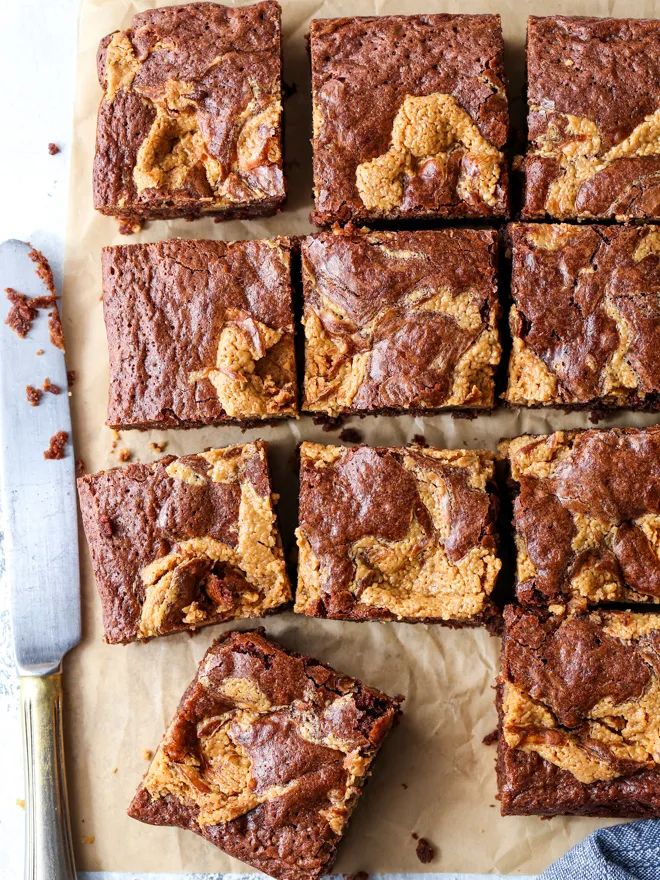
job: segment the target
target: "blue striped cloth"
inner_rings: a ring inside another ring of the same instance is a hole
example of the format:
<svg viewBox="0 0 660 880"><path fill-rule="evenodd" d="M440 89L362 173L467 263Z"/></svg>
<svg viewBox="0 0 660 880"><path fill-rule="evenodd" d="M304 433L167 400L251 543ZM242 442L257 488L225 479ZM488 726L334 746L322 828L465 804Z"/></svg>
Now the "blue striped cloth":
<svg viewBox="0 0 660 880"><path fill-rule="evenodd" d="M648 820L619 825L601 829L590 835L544 872L537 880L660 880L660 820Z"/></svg>

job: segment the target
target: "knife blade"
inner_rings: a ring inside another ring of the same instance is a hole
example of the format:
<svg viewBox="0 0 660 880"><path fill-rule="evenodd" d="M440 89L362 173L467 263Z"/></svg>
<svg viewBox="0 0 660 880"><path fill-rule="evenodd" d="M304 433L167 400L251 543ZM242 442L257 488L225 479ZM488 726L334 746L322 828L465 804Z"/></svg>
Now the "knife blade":
<svg viewBox="0 0 660 880"><path fill-rule="evenodd" d="M10 592L10 610L17 666L20 676L26 780L26 840L25 873L27 880L75 880L75 871L68 814L62 731L62 695L61 662L65 654L79 642L81 633L75 474L64 351L51 341L48 309L27 310L27 333L23 338L7 323L12 305L7 289L27 297L49 297L53 293L37 272L38 265L30 256L32 248L24 242L10 240L0 246L0 500L5 536L6 574ZM44 453L57 433L64 432L69 436L62 459L45 459ZM26 387L42 388L46 378L60 389L60 394L44 393L36 407L29 404Z"/></svg>

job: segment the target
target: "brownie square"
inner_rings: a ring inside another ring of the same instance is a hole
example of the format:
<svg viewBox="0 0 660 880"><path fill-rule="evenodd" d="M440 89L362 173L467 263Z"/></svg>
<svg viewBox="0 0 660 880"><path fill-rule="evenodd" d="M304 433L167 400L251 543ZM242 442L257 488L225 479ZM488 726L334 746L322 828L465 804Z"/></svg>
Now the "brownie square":
<svg viewBox="0 0 660 880"><path fill-rule="evenodd" d="M553 433L548 436L522 436L501 445L509 459L512 481L518 493L514 505L514 520L517 555L517 598L523 603L562 611L566 604L579 607L608 602L660 602L660 425L642 429L620 428Z"/></svg>
<svg viewBox="0 0 660 880"><path fill-rule="evenodd" d="M528 120L528 151L523 163L525 186L523 215L528 218L548 216L560 219L607 218L660 218L660 20L589 18L553 16L529 18L527 36Z"/></svg>
<svg viewBox="0 0 660 880"><path fill-rule="evenodd" d="M402 448L338 447L305 442L300 447L301 468L299 526L296 533L299 551L298 580L294 611L310 616L358 621L375 620L442 623L458 626L486 624L495 627L500 613L490 598L501 566L497 553L493 495L494 455L478 450L444 450L415 446Z"/></svg>
<svg viewBox="0 0 660 880"><path fill-rule="evenodd" d="M281 40L280 5L271 0L248 6L232 8L212 3L199 3L144 11L134 16L131 28L110 34L101 41L97 57L98 78L104 93L99 107L93 177L95 209L135 225L148 218L196 217L211 213L223 218L271 215L285 199L281 141Z"/></svg>
<svg viewBox="0 0 660 880"><path fill-rule="evenodd" d="M509 320L513 344L509 367L509 384L505 399L511 404L527 406L552 405L575 407L626 407L634 409L658 409L660 393L660 230L654 227L579 226L564 224L514 224L508 228L512 249L512 305Z"/></svg>
<svg viewBox="0 0 660 880"><path fill-rule="evenodd" d="M501 356L497 327L499 312L497 289L497 234L492 230L447 229L438 231L372 232L348 228L307 237L302 246L305 333L306 337L304 409L334 415L347 412L424 411L446 408L490 408L494 401L494 370Z"/></svg>
<svg viewBox="0 0 660 880"><path fill-rule="evenodd" d="M247 425L269 419L297 414L297 394L290 266L290 244L288 239L239 242L169 240L157 243L103 248L102 258L104 314L109 347L110 383L107 424L115 428L184 428L232 422Z"/></svg>
<svg viewBox="0 0 660 880"><path fill-rule="evenodd" d="M583 614L562 619L512 606L505 608L505 629L502 652L502 670L498 687L499 733L497 773L502 815L576 815L644 818L660 816L660 614L636 614L618 611Z"/></svg>
<svg viewBox="0 0 660 880"><path fill-rule="evenodd" d="M228 632L210 647L182 701L129 808L129 816L151 824L176 826L191 829L229 854L280 880L318 880L331 865L343 834L383 740L400 714L401 696L393 699L310 658L286 650L257 632Z"/></svg>
<svg viewBox="0 0 660 880"><path fill-rule="evenodd" d="M83 524L102 605L106 641L112 644L140 640L229 620L260 617L290 602L291 596L274 509L265 443L258 441L177 458L171 455L151 464L131 464L77 479Z"/></svg>
<svg viewBox="0 0 660 880"><path fill-rule="evenodd" d="M442 15L343 18L312 21L310 32L313 102L313 149L315 208L312 218L319 226L356 220L491 216L505 216L508 208L508 172L503 150L509 133L500 17L495 15Z"/></svg>

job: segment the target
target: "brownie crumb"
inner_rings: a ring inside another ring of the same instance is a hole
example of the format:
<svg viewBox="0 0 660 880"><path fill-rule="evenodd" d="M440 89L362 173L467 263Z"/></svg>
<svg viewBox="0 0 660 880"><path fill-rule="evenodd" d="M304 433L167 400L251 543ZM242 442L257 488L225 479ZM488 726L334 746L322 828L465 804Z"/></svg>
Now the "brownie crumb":
<svg viewBox="0 0 660 880"><path fill-rule="evenodd" d="M67 370L67 385L70 390L74 385L77 380L77 374L75 370Z"/></svg>
<svg viewBox="0 0 660 880"><path fill-rule="evenodd" d="M482 744L489 746L497 743L498 739L498 731L496 727L495 729L490 732L485 736L484 736L482 740Z"/></svg>
<svg viewBox="0 0 660 880"><path fill-rule="evenodd" d="M152 441L150 444L150 448L156 453L162 453L167 447L167 441L163 440L164 441Z"/></svg>
<svg viewBox="0 0 660 880"><path fill-rule="evenodd" d="M36 273L54 298L56 295L56 290L52 270L46 257L37 248L32 248L28 255L31 260L36 264Z"/></svg>
<svg viewBox="0 0 660 880"><path fill-rule="evenodd" d="M418 839L416 847L416 853L417 857L422 864L428 864L434 860L435 856L435 850L432 844L424 837Z"/></svg>
<svg viewBox="0 0 660 880"><path fill-rule="evenodd" d="M124 462L122 463L130 462L134 454L129 449L125 448L118 449L118 457L119 461Z"/></svg>
<svg viewBox="0 0 660 880"><path fill-rule="evenodd" d="M58 460L64 458L64 449L68 440L68 433L64 431L59 431L51 437L48 449L43 453L45 459L50 460Z"/></svg>
<svg viewBox="0 0 660 880"><path fill-rule="evenodd" d="M153 751L149 749L144 749L142 755L144 760L147 761L151 761L153 758Z"/></svg>
<svg viewBox="0 0 660 880"><path fill-rule="evenodd" d="M417 445L428 448L429 444L424 435L420 434L414 434L412 438L411 442Z"/></svg>
<svg viewBox="0 0 660 880"><path fill-rule="evenodd" d="M363 436L361 432L357 429L348 427L350 428L344 428L340 431L339 435L339 439L345 442L356 443L361 443L363 440Z"/></svg>
<svg viewBox="0 0 660 880"><path fill-rule="evenodd" d="M53 309L49 313L48 320L50 339L52 344L63 351L65 350L63 330L57 305L55 305Z"/></svg>
<svg viewBox="0 0 660 880"><path fill-rule="evenodd" d="M7 297L11 304L11 307L5 322L14 331L22 338L26 337L30 330L33 322L37 315L37 309L28 297L12 288L6 288L5 291Z"/></svg>
<svg viewBox="0 0 660 880"><path fill-rule="evenodd" d="M86 466L84 460L81 458L77 458L75 463L75 467L76 477L80 477L86 475Z"/></svg>
<svg viewBox="0 0 660 880"><path fill-rule="evenodd" d="M324 432L329 432L341 429L346 420L346 416L342 415L334 417L321 414L313 416L313 424L321 427Z"/></svg>
<svg viewBox="0 0 660 880"><path fill-rule="evenodd" d="M45 377L43 384L43 391L56 395L59 395L61 392L61 388L57 385L51 382L49 378Z"/></svg>
<svg viewBox="0 0 660 880"><path fill-rule="evenodd" d="M141 223L132 219L124 218L119 220L118 227L119 234L124 235L131 235L139 232L142 227Z"/></svg>
<svg viewBox="0 0 660 880"><path fill-rule="evenodd" d="M48 145L48 153L52 156L59 154L61 152L61 148L54 142L50 142Z"/></svg>
<svg viewBox="0 0 660 880"><path fill-rule="evenodd" d="M36 350L35 354L38 356L42 356L45 352L45 350L41 348L40 348Z"/></svg>
<svg viewBox="0 0 660 880"><path fill-rule="evenodd" d="M35 407L39 405L43 392L39 389L31 385L27 385L25 391L26 389L26 397L28 401L31 405Z"/></svg>
<svg viewBox="0 0 660 880"><path fill-rule="evenodd" d="M408 790L408 785L405 783L401 783L401 785L404 790Z"/></svg>
<svg viewBox="0 0 660 880"><path fill-rule="evenodd" d="M95 836L93 835L85 835L82 839L83 844L92 845L95 843Z"/></svg>

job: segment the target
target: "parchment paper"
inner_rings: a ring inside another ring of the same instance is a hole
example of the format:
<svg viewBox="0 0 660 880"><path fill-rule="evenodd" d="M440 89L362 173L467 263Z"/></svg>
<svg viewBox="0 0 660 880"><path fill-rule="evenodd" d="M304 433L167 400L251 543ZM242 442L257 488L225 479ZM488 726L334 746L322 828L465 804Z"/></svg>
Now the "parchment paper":
<svg viewBox="0 0 660 880"><path fill-rule="evenodd" d="M453 631L441 627L316 621L289 613L266 620L267 631L290 647L318 657L389 692L406 694L404 719L387 744L342 848L337 870L536 873L602 822L582 819L501 818L495 797L494 748L482 745L482 738L496 726L492 687L496 673L499 641L480 630ZM284 0L284 78L298 90L286 103L286 148L290 197L284 212L269 220L215 224L212 220L153 222L136 237L121 237L113 220L93 213L91 179L96 111L100 94L95 71L95 53L101 36L128 25L133 13L158 3L126 0L82 0L75 117L71 210L65 269L64 318L69 364L79 374L73 392L76 451L90 472L119 463L110 430L104 427L107 387L107 353L100 298L100 248L104 245L175 237L241 239L310 231L311 188L309 79L305 40L310 17L401 12L500 12L504 24L514 127L525 113L520 99L526 14L583 14L656 17L658 0L642 2L487 2L380 2ZM79 869L111 871L239 871L244 867L189 832L146 826L128 818L124 812L147 765L143 750L155 748L198 661L213 638L225 627L204 628L193 638L186 634L157 639L146 645L108 646L103 643L99 607L85 546L82 551L84 640L66 663L69 774L73 792L72 817ZM285 546L293 541L297 485L292 452L301 438L338 443L337 433L326 433L306 419L246 432L228 428L123 434L118 446L130 449L136 460L154 460L150 441L167 439L167 453L181 454L261 436L270 441L276 491L280 492ZM584 415L512 411L468 421L439 416L425 419L380 417L352 421L369 443L401 444L422 433L433 445L494 447L500 437L588 424ZM436 847L436 860L425 868L417 861L412 831L427 837ZM658 419L624 414L603 424L644 424Z"/></svg>

